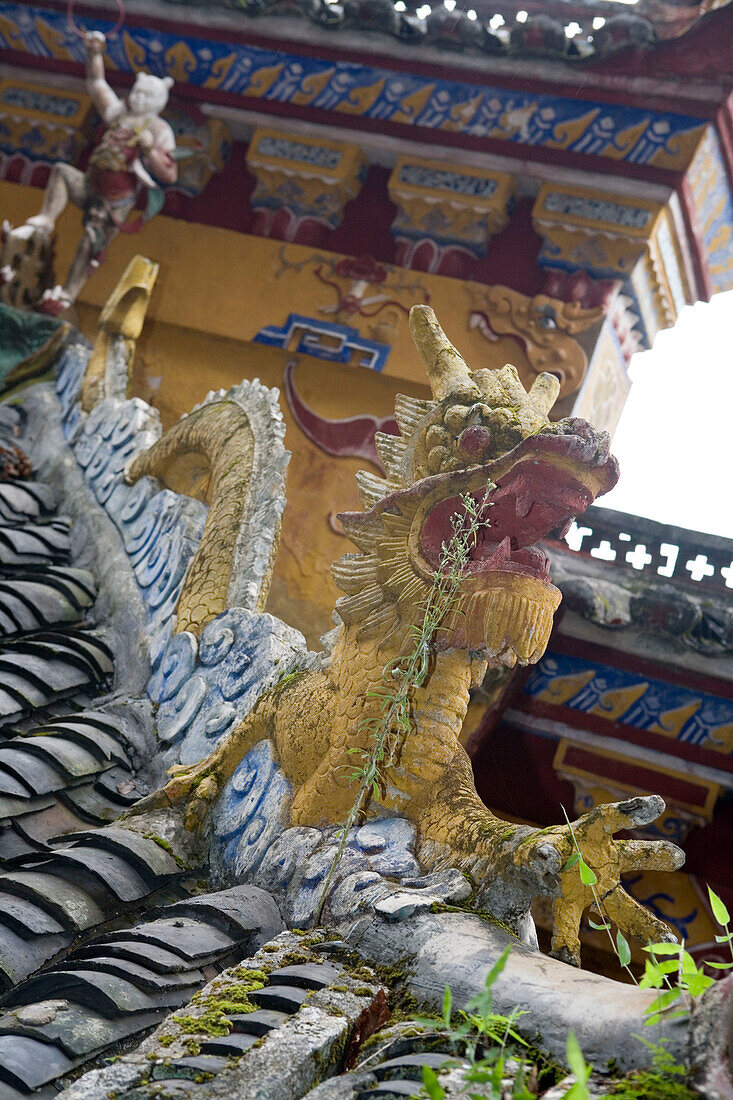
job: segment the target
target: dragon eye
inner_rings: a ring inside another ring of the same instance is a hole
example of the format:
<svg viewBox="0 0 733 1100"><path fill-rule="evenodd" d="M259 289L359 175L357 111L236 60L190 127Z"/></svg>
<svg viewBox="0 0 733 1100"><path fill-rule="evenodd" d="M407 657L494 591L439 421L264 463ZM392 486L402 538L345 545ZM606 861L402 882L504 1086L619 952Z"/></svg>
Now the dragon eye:
<svg viewBox="0 0 733 1100"><path fill-rule="evenodd" d="M542 314L538 319L539 326L549 330L557 329L557 324L553 317L548 314Z"/></svg>

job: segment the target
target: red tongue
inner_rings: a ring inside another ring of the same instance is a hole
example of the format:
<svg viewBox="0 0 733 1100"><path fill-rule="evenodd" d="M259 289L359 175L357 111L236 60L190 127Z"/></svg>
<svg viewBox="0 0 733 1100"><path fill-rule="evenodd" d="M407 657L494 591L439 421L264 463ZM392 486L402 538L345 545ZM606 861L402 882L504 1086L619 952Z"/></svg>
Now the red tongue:
<svg viewBox="0 0 733 1100"><path fill-rule="evenodd" d="M510 559L511 553L511 538L507 535L496 547L496 549L487 557L482 555L480 559L482 563L493 568L497 568L504 562Z"/></svg>

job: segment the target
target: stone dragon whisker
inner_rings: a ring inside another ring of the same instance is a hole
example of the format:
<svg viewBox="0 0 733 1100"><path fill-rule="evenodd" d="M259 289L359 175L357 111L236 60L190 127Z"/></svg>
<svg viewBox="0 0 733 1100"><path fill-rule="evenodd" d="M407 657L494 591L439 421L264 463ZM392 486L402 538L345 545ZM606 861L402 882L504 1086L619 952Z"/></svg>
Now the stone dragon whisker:
<svg viewBox="0 0 733 1100"><path fill-rule="evenodd" d="M620 875L639 869L673 870L682 864L682 852L668 841L615 840L614 833L644 825L662 813L664 802L654 796L598 807L573 823L540 830L499 819L484 805L475 790L470 761L459 740L471 688L481 683L488 669L536 662L545 650L560 596L549 576L549 558L536 543L551 532L566 530L572 519L615 483L619 472L607 436L576 417L551 423L548 416L560 388L556 377L541 373L526 392L514 367L473 371L445 336L429 306L415 306L409 322L431 384L433 401L398 396L395 410L400 436L377 435L377 447L387 476L362 473L357 478L364 511L342 514L343 530L358 550L333 565L333 577L343 593L336 605L338 626L329 653L261 696L249 714L204 761L174 768L168 785L140 803L137 810L178 806L189 829L201 826L245 755L262 740L270 740L293 795L284 811L290 825L326 829L347 820L355 798L353 753L369 754L370 738L381 713L385 667L405 659L441 566L441 549L450 537L451 520L468 496L475 502L490 481L490 524L480 529L466 561L455 600L431 640L428 675L410 694L410 731L381 770L379 786L364 809L367 816L403 816L416 828L418 859L427 870L457 867L472 880L478 901L532 943L531 901L540 895L554 902L553 954L579 964L579 923L594 898L575 867L565 868L576 839L597 877L596 892L623 933L656 940L673 938L669 928L623 891ZM160 472L163 451L167 470L189 450L194 418L134 463L129 476ZM209 525L213 545L220 522L222 483L212 501ZM199 584L195 570L186 589Z"/></svg>

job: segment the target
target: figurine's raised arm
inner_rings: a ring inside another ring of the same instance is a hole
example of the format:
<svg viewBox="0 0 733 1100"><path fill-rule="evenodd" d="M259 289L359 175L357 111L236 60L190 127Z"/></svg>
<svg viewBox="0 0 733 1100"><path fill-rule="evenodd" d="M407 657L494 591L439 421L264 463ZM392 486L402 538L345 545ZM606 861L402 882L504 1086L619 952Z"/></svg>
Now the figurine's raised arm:
<svg viewBox="0 0 733 1100"><path fill-rule="evenodd" d="M93 31L85 34L86 64L86 79L87 89L93 102L104 122L109 122L123 110L123 103L105 80L103 55L105 44L105 36L99 32Z"/></svg>

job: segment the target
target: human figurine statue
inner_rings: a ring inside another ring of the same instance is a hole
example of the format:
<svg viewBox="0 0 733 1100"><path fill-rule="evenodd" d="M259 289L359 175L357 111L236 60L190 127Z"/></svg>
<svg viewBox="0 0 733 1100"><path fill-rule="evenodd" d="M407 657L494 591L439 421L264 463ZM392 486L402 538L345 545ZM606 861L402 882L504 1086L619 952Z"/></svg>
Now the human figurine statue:
<svg viewBox="0 0 733 1100"><path fill-rule="evenodd" d="M65 285L45 292L38 308L47 313L60 314L75 301L92 268L100 263L107 248L120 231L129 232L140 228L141 220L126 224L128 215L136 203L141 187L148 190L148 208L159 206L160 184L173 184L177 178L173 129L159 116L166 106L172 81L139 71L125 103L105 80L103 55L106 37L98 31L85 34L87 90L105 125L103 136L93 149L86 172L64 163L56 164L51 171L41 211L13 233L15 239L32 237L39 232L50 237L59 216L70 201L83 210L83 235L73 259Z"/></svg>

